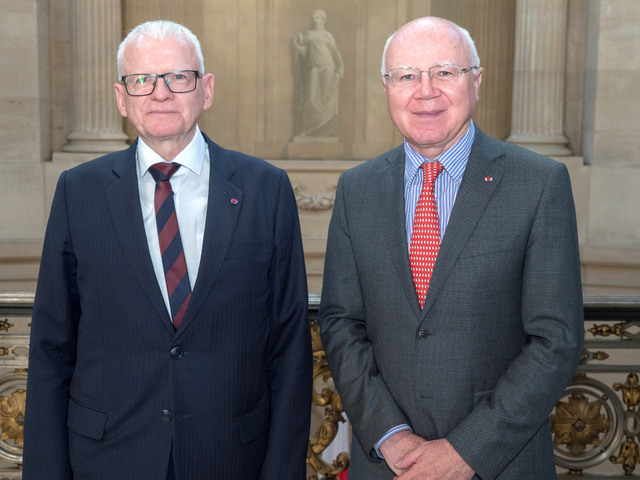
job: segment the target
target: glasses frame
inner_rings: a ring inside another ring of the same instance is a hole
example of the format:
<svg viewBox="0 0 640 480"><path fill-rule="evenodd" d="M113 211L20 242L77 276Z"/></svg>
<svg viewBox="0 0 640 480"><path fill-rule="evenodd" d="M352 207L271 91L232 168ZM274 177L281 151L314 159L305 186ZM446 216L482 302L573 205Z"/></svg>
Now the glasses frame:
<svg viewBox="0 0 640 480"><path fill-rule="evenodd" d="M176 71L168 72L162 74L142 73L137 73L121 76L121 83L123 84L128 95L133 96L147 96L152 94L155 90L159 78L163 79L168 89L173 93L188 93L193 91L197 88L198 78L202 78L203 74L198 70L180 70ZM179 73L184 73L187 72L193 73L196 75L193 88L189 90L177 92L173 90L167 80L166 76ZM126 80L128 77L139 76L142 75L146 75L154 78L153 86L150 92L142 94L131 93L128 89Z"/></svg>
<svg viewBox="0 0 640 480"><path fill-rule="evenodd" d="M437 64L430 67L426 70L421 70L417 67L407 66L401 66L390 69L387 73L383 74L383 76L386 80L390 80L390 72L395 70L406 69L412 69L418 71L418 77L417 81L415 85L417 85L421 82L423 73L427 73L430 80L433 80L433 75L431 74L431 70L437 67L443 67L452 66L460 68L460 75L458 76L458 80L467 72L475 69L476 70L480 68L479 65L475 65L467 67L462 67L461 65L449 63L444 63L442 64ZM389 81L389 84L395 87L403 84L400 83L396 83L392 81Z"/></svg>

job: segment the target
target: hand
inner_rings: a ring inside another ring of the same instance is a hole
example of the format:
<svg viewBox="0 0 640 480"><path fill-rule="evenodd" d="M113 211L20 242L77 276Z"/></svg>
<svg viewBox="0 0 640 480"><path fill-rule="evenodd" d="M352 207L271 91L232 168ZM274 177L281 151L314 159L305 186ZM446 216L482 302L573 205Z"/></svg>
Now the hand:
<svg viewBox="0 0 640 480"><path fill-rule="evenodd" d="M471 480L475 473L472 469L445 438L433 441L426 441L409 452L394 467L402 473L393 480Z"/></svg>
<svg viewBox="0 0 640 480"><path fill-rule="evenodd" d="M380 451L389 467L395 473L399 475L405 472L408 467L401 469L396 468L396 464L402 461L407 454L415 449L427 441L408 430L403 430L391 436L380 445Z"/></svg>

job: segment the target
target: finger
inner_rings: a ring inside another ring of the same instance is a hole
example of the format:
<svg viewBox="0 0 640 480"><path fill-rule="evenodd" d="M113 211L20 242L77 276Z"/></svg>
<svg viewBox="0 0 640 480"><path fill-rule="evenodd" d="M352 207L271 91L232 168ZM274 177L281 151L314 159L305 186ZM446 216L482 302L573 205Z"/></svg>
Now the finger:
<svg viewBox="0 0 640 480"><path fill-rule="evenodd" d="M414 449L403 455L399 461L394 464L396 468L403 471L411 467L416 462L420 455L419 449Z"/></svg>

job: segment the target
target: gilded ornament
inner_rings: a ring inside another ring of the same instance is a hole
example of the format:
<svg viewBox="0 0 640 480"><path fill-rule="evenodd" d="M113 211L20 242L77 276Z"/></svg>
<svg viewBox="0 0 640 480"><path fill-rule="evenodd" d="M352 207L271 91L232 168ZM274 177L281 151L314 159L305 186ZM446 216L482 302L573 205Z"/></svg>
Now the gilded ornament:
<svg viewBox="0 0 640 480"><path fill-rule="evenodd" d="M588 445L599 446L600 442L600 436L608 427L607 417L601 414L602 403L598 401L591 402L581 393L573 393L566 402L560 401L556 404L555 413L551 415L550 419L552 432L554 436L554 444L559 445L565 445L571 453L577 455L585 451Z"/></svg>
<svg viewBox="0 0 640 480"><path fill-rule="evenodd" d="M632 333L632 329L640 330L640 321L636 321L632 322L622 322L611 325L607 324L594 324L593 327L587 330L595 336L607 337L611 335L615 335L622 339L626 339L637 342L640 341L640 333Z"/></svg>
<svg viewBox="0 0 640 480"><path fill-rule="evenodd" d="M640 392L639 379L637 373L631 373L627 376L627 380L625 384L617 383L613 384L614 390L622 392L622 398L629 411L634 411L640 402Z"/></svg>
<svg viewBox="0 0 640 480"><path fill-rule="evenodd" d="M10 397L4 396L0 396L0 440L11 440L19 447L23 447L23 433L26 393L26 389L18 389L11 393Z"/></svg>
<svg viewBox="0 0 640 480"><path fill-rule="evenodd" d="M319 332L319 326L312 321L311 330L313 357L314 362L313 369L313 377L314 387L312 395L312 406L325 407L325 417L314 437L309 441L307 457L307 463L326 480L333 480L348 468L350 459L349 455L344 452L340 453L331 465L319 456L334 440L338 431L338 422L346 423L346 419L342 416L343 409L340 397L337 391L330 387L324 387L319 394L315 387L317 381L326 382L332 377L326 359ZM313 475L308 480L318 480L318 475Z"/></svg>
<svg viewBox="0 0 640 480"><path fill-rule="evenodd" d="M592 361L602 361L606 360L610 357L606 352L600 351L593 352L586 349L584 349L580 359L580 364L583 365L588 363Z"/></svg>
<svg viewBox="0 0 640 480"><path fill-rule="evenodd" d="M621 445L618 457L611 457L610 461L615 464L623 464L623 469L626 475L631 475L640 459L640 447L636 441L633 438L627 437L626 441Z"/></svg>

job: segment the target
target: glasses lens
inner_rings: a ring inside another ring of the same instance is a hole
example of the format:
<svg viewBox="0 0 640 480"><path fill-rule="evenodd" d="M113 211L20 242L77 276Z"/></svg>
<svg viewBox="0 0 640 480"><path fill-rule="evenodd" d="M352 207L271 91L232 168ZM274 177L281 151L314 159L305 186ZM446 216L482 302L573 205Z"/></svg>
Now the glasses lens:
<svg viewBox="0 0 640 480"><path fill-rule="evenodd" d="M444 83L460 78L461 74L461 68L455 65L437 65L429 68L429 76L435 81L439 82Z"/></svg>
<svg viewBox="0 0 640 480"><path fill-rule="evenodd" d="M153 91L155 83L156 77L150 74L134 74L125 77L125 84L127 91L130 95L145 95L149 94Z"/></svg>
<svg viewBox="0 0 640 480"><path fill-rule="evenodd" d="M409 86L414 85L419 82L420 78L420 71L416 68L406 67L393 69L388 72L388 77L392 84L400 86Z"/></svg>
<svg viewBox="0 0 640 480"><path fill-rule="evenodd" d="M197 73L193 71L179 71L175 72L172 72L165 75L165 80L170 90L175 93L183 93L191 91L195 89L197 78Z"/></svg>

